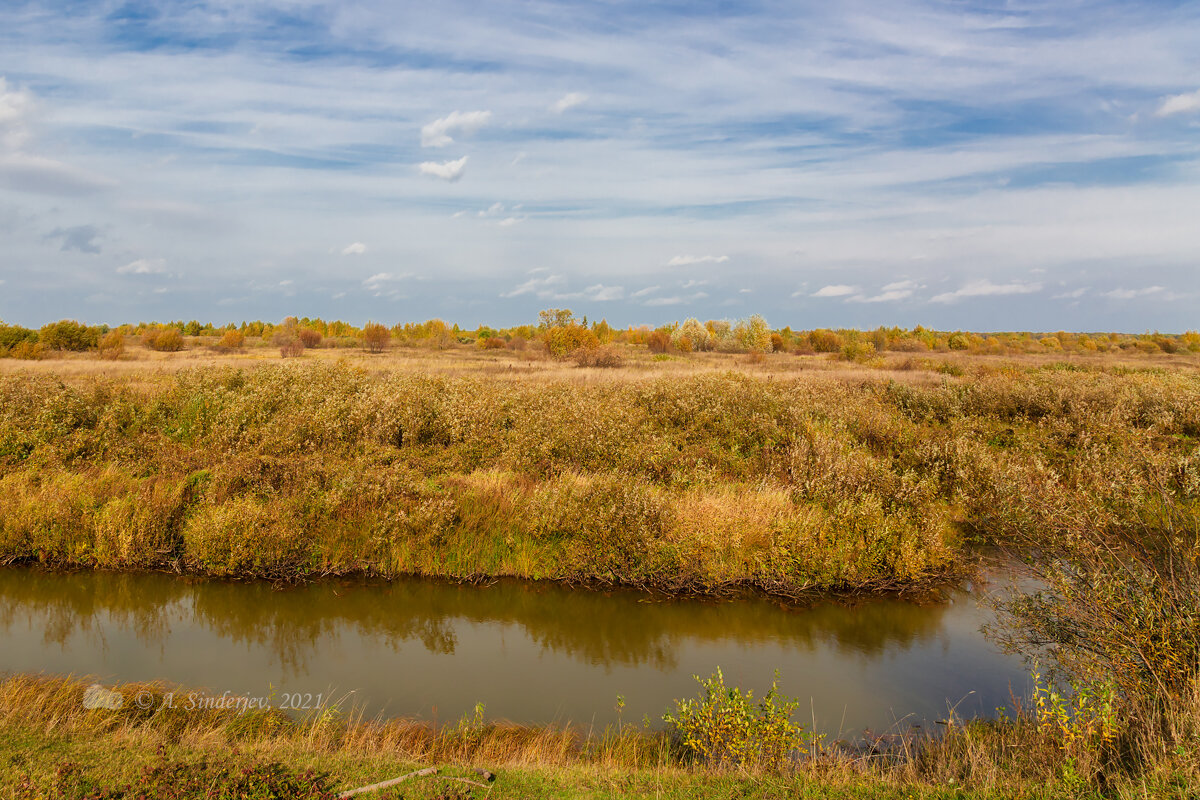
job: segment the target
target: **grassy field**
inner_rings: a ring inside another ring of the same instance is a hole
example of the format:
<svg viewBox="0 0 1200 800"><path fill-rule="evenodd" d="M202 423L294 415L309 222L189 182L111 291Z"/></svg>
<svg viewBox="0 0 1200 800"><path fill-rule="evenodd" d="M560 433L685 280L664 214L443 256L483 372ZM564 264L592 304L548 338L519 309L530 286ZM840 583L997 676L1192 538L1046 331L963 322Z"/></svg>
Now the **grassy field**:
<svg viewBox="0 0 1200 800"><path fill-rule="evenodd" d="M634 355L619 369L586 369L508 351L397 349L382 356L317 349L301 358L175 354L112 362L75 358L50 361L5 360L0 383L0 560L67 566L177 570L210 575L289 579L334 574L493 576L635 584L670 591L724 592L745 586L790 595L826 590L883 591L927 588L970 567L969 543L997 543L1079 522L1110 530L1139 524L1164 488L1193 508L1200 485L1200 377L1192 356L1082 357L1061 361L898 356L874 367L817 357L702 354L666 360Z"/></svg>

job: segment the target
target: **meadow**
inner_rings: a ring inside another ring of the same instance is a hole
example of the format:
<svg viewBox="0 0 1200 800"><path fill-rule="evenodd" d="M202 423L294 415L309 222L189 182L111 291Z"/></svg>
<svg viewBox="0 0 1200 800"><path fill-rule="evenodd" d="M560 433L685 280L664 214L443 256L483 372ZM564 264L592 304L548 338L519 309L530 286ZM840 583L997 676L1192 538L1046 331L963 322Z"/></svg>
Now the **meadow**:
<svg viewBox="0 0 1200 800"><path fill-rule="evenodd" d="M755 590L798 600L815 593L928 592L971 573L983 551L1023 561L1040 590L1003 599L999 642L1046 660L1046 679L1018 719L950 726L947 736L872 759L834 758L781 766L699 757L679 724L673 737L646 733L619 758L573 738L564 755L487 756L522 768L525 791L646 794L665 783L677 796L787 794L835 789L848 796L955 796L964 785L976 796L1189 796L1200 768L1200 600L1200 342L1194 335L974 334L924 331L772 331L752 320L726 328L687 321L668 330L614 330L549 315L538 328L462 332L441 324L319 331L302 319L262 329L143 325L99 332L77 349L24 338L0 358L0 562L71 568L148 569L241 579L304 580L331 575L425 575L470 580L499 576L719 595ZM69 721L22 722L23 694L65 689L13 679L6 685L7 736L53 742L44 751L75 758ZM291 741L259 756L326 769L346 756ZM155 736L127 721L109 730L142 768ZM461 758L436 750L388 750L389 765ZM188 759L212 752L203 733L167 744ZM764 729L787 732L768 714Z"/></svg>

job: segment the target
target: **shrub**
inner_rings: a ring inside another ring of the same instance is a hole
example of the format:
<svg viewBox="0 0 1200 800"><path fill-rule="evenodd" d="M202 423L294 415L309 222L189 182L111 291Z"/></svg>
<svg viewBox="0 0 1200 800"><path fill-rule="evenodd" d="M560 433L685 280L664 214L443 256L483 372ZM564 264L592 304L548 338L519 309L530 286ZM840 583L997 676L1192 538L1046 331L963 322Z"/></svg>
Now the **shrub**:
<svg viewBox="0 0 1200 800"><path fill-rule="evenodd" d="M756 314L743 321L739 322L735 330L739 344L749 352L765 353L771 351L771 333L766 321L762 316Z"/></svg>
<svg viewBox="0 0 1200 800"><path fill-rule="evenodd" d="M146 330L142 336L143 343L147 348L158 351L169 352L184 350L184 341L182 333L176 328L165 326L158 326Z"/></svg>
<svg viewBox="0 0 1200 800"><path fill-rule="evenodd" d="M303 352L305 348L304 342L294 329L285 327L278 330L272 336L272 344L279 347L282 358L295 357L299 357Z"/></svg>
<svg viewBox="0 0 1200 800"><path fill-rule="evenodd" d="M27 342L30 344L36 343L38 339L38 335L37 331L19 326L0 323L0 350L9 350L16 347L23 342Z"/></svg>
<svg viewBox="0 0 1200 800"><path fill-rule="evenodd" d="M809 338L810 344L813 350L818 353L830 353L837 352L842 348L843 340L841 336L827 329L817 329L809 332Z"/></svg>
<svg viewBox="0 0 1200 800"><path fill-rule="evenodd" d="M656 330L649 335L647 342L648 347L652 353L660 354L665 353L670 349L671 345L670 336L664 331L660 330Z"/></svg>
<svg viewBox="0 0 1200 800"><path fill-rule="evenodd" d="M317 331L309 328L300 328L297 332L297 337L305 348L317 348L322 344L323 338L321 334Z"/></svg>
<svg viewBox="0 0 1200 800"><path fill-rule="evenodd" d="M777 333L772 333L771 338L771 348L773 352L786 352L786 344L781 334Z"/></svg>
<svg viewBox="0 0 1200 800"><path fill-rule="evenodd" d="M9 356L15 359L28 360L40 360L45 358L45 347L39 342L32 342L28 340L23 340L15 346L9 352Z"/></svg>
<svg viewBox="0 0 1200 800"><path fill-rule="evenodd" d="M100 336L100 329L87 327L73 320L64 320L43 326L37 340L46 348L63 351L84 351L96 346Z"/></svg>
<svg viewBox="0 0 1200 800"><path fill-rule="evenodd" d="M676 700L676 711L664 715L664 721L671 725L674 740L687 757L713 768L757 769L780 772L790 763L794 752L806 753L811 745L819 745L821 739L790 720L799 702L778 692L778 676L769 691L755 705L752 691L742 692L739 688L725 686L722 671L718 668L713 676L706 680L695 676L702 690L698 699Z"/></svg>
<svg viewBox="0 0 1200 800"><path fill-rule="evenodd" d="M479 340L478 345L481 349L489 350L504 349L507 344L504 339L497 336L492 336L485 339Z"/></svg>
<svg viewBox="0 0 1200 800"><path fill-rule="evenodd" d="M522 351L526 349L528 343L526 338L522 336L515 336L507 342L507 348L516 351Z"/></svg>
<svg viewBox="0 0 1200 800"><path fill-rule="evenodd" d="M591 330L581 325L572 322L566 325L557 325L546 329L543 333L543 341L546 352L556 358L562 358L572 354L579 349L596 349L599 345L598 337Z"/></svg>
<svg viewBox="0 0 1200 800"><path fill-rule="evenodd" d="M390 343L391 335L387 328L381 324L372 322L368 322L364 327L362 333L363 347L372 353L380 353L384 351Z"/></svg>
<svg viewBox="0 0 1200 800"><path fill-rule="evenodd" d="M582 367L616 368L622 366L624 362L622 355L616 346L609 344L591 348L579 348L572 355L577 364Z"/></svg>
<svg viewBox="0 0 1200 800"><path fill-rule="evenodd" d="M244 345L245 338L244 334L237 330L226 330L217 345L218 349L229 350L241 349Z"/></svg>
<svg viewBox="0 0 1200 800"><path fill-rule="evenodd" d="M713 344L711 332L695 318L688 318L671 333L671 339L675 346L680 352L687 353L694 350L703 351L712 349ZM686 340L686 344L682 343Z"/></svg>
<svg viewBox="0 0 1200 800"><path fill-rule="evenodd" d="M101 357L108 360L116 360L124 353L124 338L119 332L114 330L105 335L99 342L99 349Z"/></svg>

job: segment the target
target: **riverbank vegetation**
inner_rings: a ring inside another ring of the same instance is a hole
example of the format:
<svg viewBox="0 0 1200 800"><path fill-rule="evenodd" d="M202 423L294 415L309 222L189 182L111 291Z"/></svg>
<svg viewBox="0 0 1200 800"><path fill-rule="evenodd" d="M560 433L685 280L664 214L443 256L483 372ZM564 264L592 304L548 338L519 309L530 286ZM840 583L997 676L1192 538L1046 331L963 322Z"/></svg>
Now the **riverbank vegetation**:
<svg viewBox="0 0 1200 800"><path fill-rule="evenodd" d="M1190 516L1200 498L1200 376L1188 369L982 364L966 370L809 370L780 377L731 371L602 371L590 380L486 373L432 376L413 369L373 370L346 362L297 363L76 377L18 373L0 376L0 560L66 566L178 570L220 576L299 578L333 574L492 576L625 583L675 591L719 592L743 586L792 595L812 590L897 590L927 587L967 566L969 543L999 544L1060 535L1072 524L1115 533L1139 526L1167 491Z"/></svg>
<svg viewBox="0 0 1200 800"><path fill-rule="evenodd" d="M550 727L530 728L487 719L483 710L441 728L413 720L364 720L349 709L328 706L297 720L272 709L246 709L231 702L186 702L192 691L162 684L128 684L98 690L81 680L13 675L0 682L0 777L12 797L135 797L153 787L165 797L326 797L433 766L439 777L411 781L374 797L710 797L985 798L1188 797L1197 777L1194 755L1167 752L1150 761L1122 761L1107 755L1098 739L1065 739L1060 727L1043 725L1034 710L988 722L963 722L952 715L940 736L909 731L850 746L810 737L787 719L787 699L766 713L739 705L740 692L720 685L712 705L714 683L706 683L697 702L712 712L701 737L720 746L709 750L695 746L684 728L657 730L630 724L597 731ZM105 707L111 690L123 699L117 708ZM745 743L779 745L755 749Z"/></svg>

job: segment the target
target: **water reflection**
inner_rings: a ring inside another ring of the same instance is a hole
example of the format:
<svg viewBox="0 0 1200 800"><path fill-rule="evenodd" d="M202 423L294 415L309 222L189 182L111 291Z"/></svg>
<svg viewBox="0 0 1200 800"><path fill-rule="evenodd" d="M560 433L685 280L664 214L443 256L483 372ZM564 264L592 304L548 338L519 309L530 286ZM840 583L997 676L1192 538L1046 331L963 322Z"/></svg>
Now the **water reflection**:
<svg viewBox="0 0 1200 800"><path fill-rule="evenodd" d="M610 721L616 693L628 697L627 715L658 717L672 698L694 693L690 675L722 666L733 681L762 689L778 667L787 691L808 698L832 726L881 728L901 714L936 715L971 690L975 710L990 709L1006 700L1010 679L1023 687L1019 664L996 653L977 632L985 614L962 593L952 603L924 606L893 600L795 609L761 598L725 602L669 601L629 591L589 592L556 586L504 581L480 587L416 579L383 584L336 582L280 589L267 585L205 581L157 574L49 573L31 568L0 569L0 632L6 640L0 668L100 674L123 680L162 678L224 690L259 692L268 685L294 691L350 690L373 711L453 717L484 700L490 713L524 721Z"/></svg>

